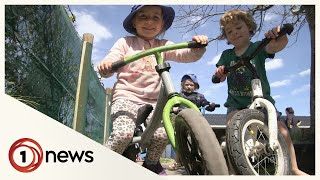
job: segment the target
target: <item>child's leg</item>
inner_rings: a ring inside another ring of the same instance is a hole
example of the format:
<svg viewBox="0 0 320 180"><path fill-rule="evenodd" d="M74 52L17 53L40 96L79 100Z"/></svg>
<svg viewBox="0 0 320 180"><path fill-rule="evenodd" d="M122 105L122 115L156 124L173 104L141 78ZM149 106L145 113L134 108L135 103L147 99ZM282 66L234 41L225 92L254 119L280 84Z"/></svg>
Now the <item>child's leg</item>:
<svg viewBox="0 0 320 180"><path fill-rule="evenodd" d="M164 127L161 127L157 129L154 134L151 138L149 143L148 144L147 149L148 149L146 158L148 159L150 163L156 163L160 158L168 143L168 138L165 131Z"/></svg>
<svg viewBox="0 0 320 180"><path fill-rule="evenodd" d="M135 122L134 122L137 114L138 106L132 102L127 100L119 99L112 104L111 109L111 119L113 123L113 126L112 131L106 143L106 146L112 150L120 154L122 154L127 147L131 140L132 140L135 127Z"/></svg>
<svg viewBox="0 0 320 180"><path fill-rule="evenodd" d="M295 152L295 151L290 135L288 130L285 125L282 121L278 121L278 127L280 132L284 138L287 144L290 155L291 163L291 169L293 174L296 175L309 175L299 169L297 163Z"/></svg>
<svg viewBox="0 0 320 180"><path fill-rule="evenodd" d="M161 128L158 128L150 139L148 143L146 143L147 148L148 150L146 154L145 160L143 166L144 167L152 171L157 174L162 175L166 175L166 171L165 170L162 166L159 161L162 154L165 149L168 142L168 138L165 131L164 127L159 127Z"/></svg>
<svg viewBox="0 0 320 180"><path fill-rule="evenodd" d="M159 160L166 147L166 146L168 143L168 138L165 130L163 126L160 126L155 132L147 143L145 144L148 150L146 154L146 158L147 163L156 164ZM146 121L147 125L149 124L153 115L154 111L152 111L148 117Z"/></svg>

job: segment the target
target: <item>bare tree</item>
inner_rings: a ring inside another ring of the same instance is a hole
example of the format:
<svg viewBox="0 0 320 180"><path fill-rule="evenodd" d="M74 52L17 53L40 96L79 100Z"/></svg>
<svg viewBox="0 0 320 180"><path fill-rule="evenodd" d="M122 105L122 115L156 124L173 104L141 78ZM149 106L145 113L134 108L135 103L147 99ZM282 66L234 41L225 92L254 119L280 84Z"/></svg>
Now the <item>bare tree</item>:
<svg viewBox="0 0 320 180"><path fill-rule="evenodd" d="M311 117L310 121L311 123L312 133L314 133L315 123L315 63L315 5L285 5L281 6L267 5L226 5L222 6L204 5L196 5L194 6L179 6L178 12L175 19L175 28L181 29L182 33L186 34L190 32L197 32L200 28L202 26L209 22L214 23L218 23L221 16L227 11L233 9L240 9L250 11L255 19L257 23L257 31L256 36L260 34L265 26L265 17L272 15L276 15L280 17L280 22L276 22L279 24L290 23L295 27L293 32L291 35L296 37L296 41L302 27L306 24L310 25L309 26L311 41L311 75L310 82L311 86L310 91L310 109ZM211 32L214 33L209 35L210 41L213 41L219 39L220 32L217 33Z"/></svg>
<svg viewBox="0 0 320 180"><path fill-rule="evenodd" d="M305 5L300 8L305 12L305 14L306 18L309 25L310 34L311 44L311 71L310 82L311 86L310 91L310 103L311 119L311 123L312 133L316 132L315 131L315 6L313 5Z"/></svg>

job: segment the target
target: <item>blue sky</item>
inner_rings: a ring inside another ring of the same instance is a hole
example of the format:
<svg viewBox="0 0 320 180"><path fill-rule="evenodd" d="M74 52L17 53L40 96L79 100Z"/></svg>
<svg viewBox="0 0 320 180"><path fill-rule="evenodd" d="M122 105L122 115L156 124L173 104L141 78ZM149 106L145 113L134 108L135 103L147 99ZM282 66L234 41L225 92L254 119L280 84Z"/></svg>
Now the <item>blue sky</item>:
<svg viewBox="0 0 320 180"><path fill-rule="evenodd" d="M286 107L290 106L294 108L296 115L310 115L310 109L309 105L310 99L310 67L311 55L309 30L306 24L300 31L297 40L295 36L289 37L289 42L286 48L282 51L276 54L275 59L268 59L266 65L268 78L271 86L271 94L276 101L276 106L280 112L284 113ZM81 37L83 33L92 33L94 37L92 59L92 63L96 66L101 59L107 54L109 50L118 39L129 34L123 28L122 23L124 19L131 10L131 6L123 5L71 5L70 7L76 18L75 27ZM180 80L183 75L187 73L193 73L197 75L201 87L198 91L204 94L206 98L210 101L223 105L227 97L227 87L226 82L218 84L212 84L211 78L216 69L215 65L219 58L223 50L233 47L227 44L223 39L222 41L213 41L207 47L207 51L199 61L191 63L177 63L169 61L172 67L170 71L177 91L180 91ZM163 38L170 40L176 43L190 41L192 36L198 34L204 34L212 38L219 34L219 27L217 22L209 21L200 27L197 31L186 34L181 33L182 29L175 28L176 22L174 22L172 26L165 34ZM280 23L278 15L273 14L268 14L265 18L265 26L263 32ZM116 80L115 75L111 78L102 80L104 87L112 87ZM225 114L227 109L223 107L217 109L212 113L221 114ZM253 37L252 42L263 39L263 33ZM177 10L178 6L173 6L176 10L176 14L178 14ZM192 21L196 19L185 19Z"/></svg>

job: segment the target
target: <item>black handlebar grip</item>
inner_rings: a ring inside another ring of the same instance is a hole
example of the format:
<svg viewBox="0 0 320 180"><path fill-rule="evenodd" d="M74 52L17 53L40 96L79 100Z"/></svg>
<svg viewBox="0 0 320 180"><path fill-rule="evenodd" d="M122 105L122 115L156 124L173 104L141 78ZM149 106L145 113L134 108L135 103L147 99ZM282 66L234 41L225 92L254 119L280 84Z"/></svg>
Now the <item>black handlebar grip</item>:
<svg viewBox="0 0 320 180"><path fill-rule="evenodd" d="M212 78L212 83L217 84L215 83L220 83L220 78L216 77L218 76L213 75Z"/></svg>
<svg viewBox="0 0 320 180"><path fill-rule="evenodd" d="M289 24L283 24L283 26L281 28L279 34L278 32L278 37L282 36L286 34L290 35L293 31L294 29L293 25Z"/></svg>
<svg viewBox="0 0 320 180"><path fill-rule="evenodd" d="M215 107L220 107L220 104L215 104Z"/></svg>
<svg viewBox="0 0 320 180"><path fill-rule="evenodd" d="M198 43L195 41L189 41L188 44L188 48L198 48L205 47L209 44L204 44Z"/></svg>
<svg viewBox="0 0 320 180"><path fill-rule="evenodd" d="M127 64L122 60L118 61L117 61L113 63L112 63L111 67L112 71L117 71L117 70Z"/></svg>
<svg viewBox="0 0 320 180"><path fill-rule="evenodd" d="M290 24L283 24L278 33L278 36L275 38L278 38L286 34L290 35L293 31L294 29L292 25ZM262 41L262 45L261 47L266 45L273 39L271 38L264 38Z"/></svg>

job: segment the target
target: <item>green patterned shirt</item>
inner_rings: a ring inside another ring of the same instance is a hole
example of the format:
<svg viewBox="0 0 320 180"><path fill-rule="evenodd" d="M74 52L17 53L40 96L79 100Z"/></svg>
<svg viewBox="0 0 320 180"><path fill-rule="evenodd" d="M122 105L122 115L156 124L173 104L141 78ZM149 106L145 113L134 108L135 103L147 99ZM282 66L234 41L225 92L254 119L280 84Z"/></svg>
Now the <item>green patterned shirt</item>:
<svg viewBox="0 0 320 180"><path fill-rule="evenodd" d="M243 109L252 103L251 81L253 78L251 71L247 67L243 66L234 71L231 71L227 77L228 91L228 97L224 107L233 107L239 109ZM263 48L258 55L253 59L252 58L251 63L255 66L257 73L260 78L263 90L264 99L265 98L274 104L275 103L274 99L270 95L270 85L267 78L266 74L265 63L266 58L274 58L274 54L268 54ZM228 66L232 65L236 63L243 57L245 57L251 54L262 41L258 41L254 43L251 42L250 45L243 55L239 57L236 56L234 49L228 49L222 52L220 59L216 65L218 67L222 65Z"/></svg>

